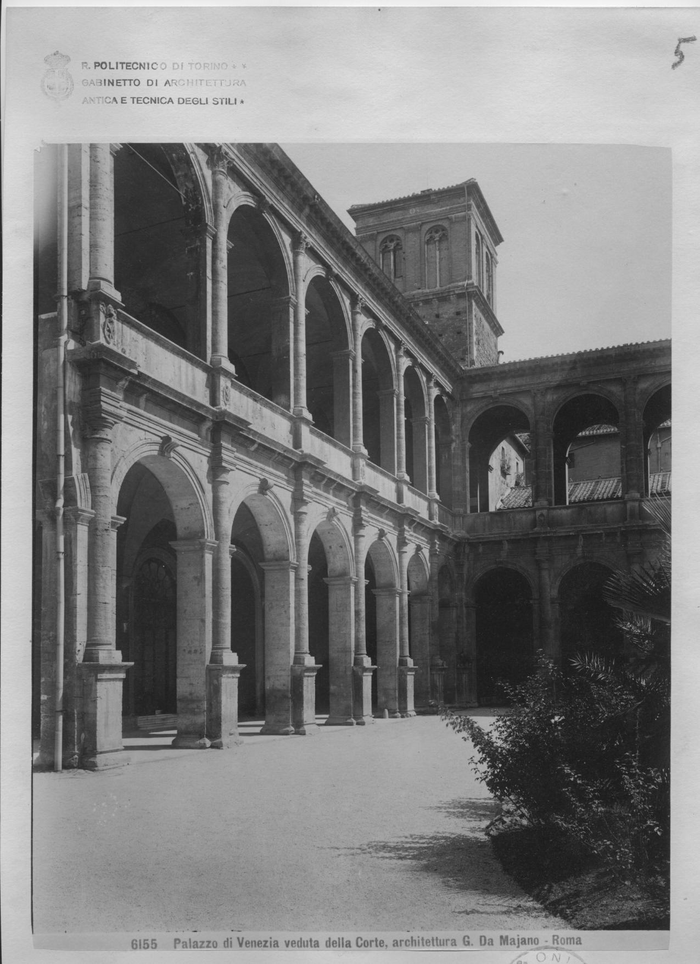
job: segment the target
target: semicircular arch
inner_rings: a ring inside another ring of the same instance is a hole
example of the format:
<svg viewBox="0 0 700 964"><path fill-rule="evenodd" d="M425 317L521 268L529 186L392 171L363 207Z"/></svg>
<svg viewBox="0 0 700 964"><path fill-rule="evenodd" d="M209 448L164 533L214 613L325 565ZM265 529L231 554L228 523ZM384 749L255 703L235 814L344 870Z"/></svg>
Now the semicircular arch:
<svg viewBox="0 0 700 964"><path fill-rule="evenodd" d="M573 401L587 397L600 398L610 403L615 410L619 424L624 411L624 400L621 394L611 389L596 386L579 386L566 390L562 394L558 394L554 402L550 421L553 427L562 410Z"/></svg>
<svg viewBox="0 0 700 964"><path fill-rule="evenodd" d="M474 605L476 600L476 589L479 583L485 576L506 570L516 573L524 580L528 587L531 599L537 598L537 582L536 575L527 568L517 563L500 561L496 562L491 561L476 569L468 579L465 586L467 600L470 605Z"/></svg>
<svg viewBox="0 0 700 964"><path fill-rule="evenodd" d="M377 538L367 549L366 558L370 558L374 571L377 588L398 588L398 566L396 557L391 547L385 539Z"/></svg>
<svg viewBox="0 0 700 964"><path fill-rule="evenodd" d="M148 469L162 485L173 509L178 538L215 538L213 521L204 487L194 469L177 449L167 457L160 454L160 440L142 440L129 447L118 460L112 472L112 487L113 514L117 514L117 505L121 488L128 471L138 463Z"/></svg>
<svg viewBox="0 0 700 964"><path fill-rule="evenodd" d="M238 510L244 504L253 516L261 538L265 562L280 561L295 561L293 529L284 507L274 492L269 489L262 494L259 484L252 483L239 490L237 497L230 510L230 520L232 526Z"/></svg>
<svg viewBox="0 0 700 964"><path fill-rule="evenodd" d="M309 544L314 533L318 536L324 548L328 570L328 577L351 576L354 572L352 545L347 532L338 519L329 519L327 514L321 514L314 522L310 522L309 529Z"/></svg>

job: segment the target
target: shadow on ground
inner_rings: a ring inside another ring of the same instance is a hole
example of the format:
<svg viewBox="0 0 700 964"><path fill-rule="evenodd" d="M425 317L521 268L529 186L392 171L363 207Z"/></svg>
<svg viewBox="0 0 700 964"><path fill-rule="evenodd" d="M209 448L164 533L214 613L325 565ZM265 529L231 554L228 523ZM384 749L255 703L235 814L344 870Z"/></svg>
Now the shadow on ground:
<svg viewBox="0 0 700 964"><path fill-rule="evenodd" d="M496 803L481 799L456 799L428 809L443 812L467 822L465 831L458 833L413 834L395 841L372 841L350 848L333 848L344 856L366 856L414 863L416 871L436 875L446 887L478 895L478 904L460 912L467 915L472 914L503 916L504 911L516 912L521 909L531 914L535 903L514 884L509 883L505 894L503 874L493 852L491 843L484 833L484 827L495 815Z"/></svg>
<svg viewBox="0 0 700 964"><path fill-rule="evenodd" d="M456 798L427 809L444 813L457 818L482 822L481 833L488 822L494 819L498 812L498 804L492 799L483 799Z"/></svg>

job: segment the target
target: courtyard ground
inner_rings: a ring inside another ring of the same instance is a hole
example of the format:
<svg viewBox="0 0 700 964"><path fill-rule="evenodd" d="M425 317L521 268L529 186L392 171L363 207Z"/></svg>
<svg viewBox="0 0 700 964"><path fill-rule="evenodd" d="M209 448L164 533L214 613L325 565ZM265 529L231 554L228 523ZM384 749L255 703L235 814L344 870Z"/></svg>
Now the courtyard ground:
<svg viewBox="0 0 700 964"><path fill-rule="evenodd" d="M34 919L36 932L237 930L254 931L401 930L405 931L524 930L568 927L547 913L503 872L482 829L495 814L495 805L468 768L469 747L434 715L404 720L381 720L367 727L322 727L315 737L260 736L258 722L242 725L242 746L226 751L174 750L167 745L173 734L129 738L130 766L102 772L35 773L34 781Z"/></svg>

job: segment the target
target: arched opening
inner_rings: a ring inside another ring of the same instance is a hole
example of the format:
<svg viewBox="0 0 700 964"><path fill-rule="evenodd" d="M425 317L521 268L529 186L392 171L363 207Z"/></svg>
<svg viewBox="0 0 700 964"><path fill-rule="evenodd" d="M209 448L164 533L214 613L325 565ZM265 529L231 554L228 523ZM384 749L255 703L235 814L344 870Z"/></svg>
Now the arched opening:
<svg viewBox="0 0 700 964"><path fill-rule="evenodd" d="M426 288L437 288L450 284L450 278L448 255L448 236L447 231L441 224L433 227L426 233L425 241Z"/></svg>
<svg viewBox="0 0 700 964"><path fill-rule="evenodd" d="M443 689L443 699L448 703L455 703L456 693L456 681L455 674L457 657L456 644L457 615L454 579L448 566L444 565L438 572L438 627L439 651L441 659L447 663L448 669L444 676Z"/></svg>
<svg viewBox="0 0 700 964"><path fill-rule="evenodd" d="M117 530L116 622L117 646L126 661L134 664L126 676L123 692L123 712L126 727L134 726L140 717L178 715L178 737L188 734L200 738L204 735L206 690L205 670L207 642L203 614L206 592L210 592L201 548L205 525L197 497L183 470L165 457L149 455L133 465L124 476L119 492L116 514L125 520ZM179 552L184 545L193 551Z"/></svg>
<svg viewBox="0 0 700 964"><path fill-rule="evenodd" d="M114 268L115 286L120 293L126 312L173 343L196 354L201 354L201 335L198 322L199 237L203 213L195 191L192 187L186 200L183 183L177 180L174 164L184 171L189 164L182 145L124 144L116 153L114 160Z"/></svg>
<svg viewBox="0 0 700 964"><path fill-rule="evenodd" d="M320 666L315 678L316 690L316 714L328 714L330 709L330 675L329 626L328 569L324 547L318 534L314 532L309 545L308 562L309 569L308 582L308 599L309 651Z"/></svg>
<svg viewBox="0 0 700 964"><path fill-rule="evenodd" d="M317 428L345 445L351 445L350 421L351 401L351 359L348 352L348 337L340 303L330 283L324 278L314 277L306 289L306 342L307 406Z"/></svg>
<svg viewBox="0 0 700 964"><path fill-rule="evenodd" d="M475 588L476 645L477 661L477 691L479 704L495 704L509 702L502 683L513 685L523 681L533 671L534 663L532 601L530 585L522 574L511 568L499 567L485 573L478 581Z"/></svg>
<svg viewBox="0 0 700 964"><path fill-rule="evenodd" d="M509 504L514 490L521 490L529 495L530 426L526 415L517 408L507 405L498 405L482 413L475 421L469 433L469 456L470 512L494 511Z"/></svg>
<svg viewBox="0 0 700 964"><path fill-rule="evenodd" d="M623 634L616 624L616 611L604 600L603 589L613 572L607 567L599 563L587 562L576 566L564 575L559 586L559 603L562 670L570 669L570 659L578 653L596 653L603 656L613 656L622 653Z"/></svg>
<svg viewBox="0 0 700 964"><path fill-rule="evenodd" d="M354 725L353 698L354 614L354 582L351 572L351 558L347 542L341 528L331 518L326 518L316 528L309 543L308 560L308 605L309 651L320 668L315 677L317 714L328 714L327 725Z"/></svg>
<svg viewBox="0 0 700 964"><path fill-rule="evenodd" d="M366 652L373 666L377 666L377 609L375 592L377 584L373 562L368 553L365 562L365 636ZM371 682L371 698L372 712L376 714L377 706L377 670L372 673Z"/></svg>
<svg viewBox="0 0 700 964"><path fill-rule="evenodd" d="M177 713L176 682L177 654L176 617L176 556L171 544L177 537L172 508L160 480L138 462L128 471L120 490L117 512L126 519L117 531L117 643L125 661L135 663L126 677L123 689L123 713L127 725L134 725L138 716Z"/></svg>
<svg viewBox="0 0 700 964"><path fill-rule="evenodd" d="M414 367L410 366L405 371L403 377L405 432L406 472L412 485L423 492L427 492L427 423L425 398L420 379Z"/></svg>
<svg viewBox="0 0 700 964"><path fill-rule="evenodd" d="M380 263L383 271L393 282L399 286L403 276L403 247L401 239L396 235L389 235L382 240L380 247Z"/></svg>
<svg viewBox="0 0 700 964"><path fill-rule="evenodd" d="M666 385L653 394L645 406L643 414L643 429L645 457L645 495L660 496L671 495L671 385Z"/></svg>
<svg viewBox="0 0 700 964"><path fill-rule="evenodd" d="M263 573L260 565L264 560L264 550L257 524L249 508L244 503L238 508L233 522L231 540L231 647L245 668L241 673L238 690L239 716L243 718L261 718L265 713Z"/></svg>
<svg viewBox="0 0 700 964"><path fill-rule="evenodd" d="M260 492L247 497L237 508L232 525L232 578L231 595L232 617L232 648L246 667L242 672L239 683L239 703L241 714L256 718L265 717L264 732L286 734L293 733L291 699L290 668L294 654L294 622L290 615L293 611L294 587L294 568L290 559L290 535L277 506L271 498Z"/></svg>
<svg viewBox="0 0 700 964"><path fill-rule="evenodd" d="M135 715L172 714L177 713L176 672L176 584L173 562L145 549L143 560L135 572L132 587L131 610L133 633L130 640L129 660L134 662L133 672L130 676L131 713Z"/></svg>
<svg viewBox="0 0 700 964"><path fill-rule="evenodd" d="M452 484L452 454L453 442L450 417L445 400L441 395L436 395L434 402L434 410L436 474L436 491L442 503L449 508L452 508L453 501Z"/></svg>
<svg viewBox="0 0 700 964"><path fill-rule="evenodd" d="M366 630L367 652L377 669L374 674L376 678L372 685L373 710L378 717L383 716L385 710L390 717L399 717L398 692L398 659L399 653L398 592L395 569L389 549L381 540L377 540L369 547L365 567L366 589Z"/></svg>
<svg viewBox="0 0 700 964"><path fill-rule="evenodd" d="M288 410L291 403L290 370L290 355L292 316L287 273L281 249L269 223L259 211L243 204L234 211L229 225L228 282L228 319L229 359L235 367L237 379L244 385Z"/></svg>
<svg viewBox="0 0 700 964"><path fill-rule="evenodd" d="M560 505L609 500L621 497L621 468L618 412L613 403L602 396L590 393L573 397L559 409L553 423L553 449L554 503Z"/></svg>
<svg viewBox="0 0 700 964"><path fill-rule="evenodd" d="M365 333L362 339L362 347L363 437L369 460L393 474L396 473L395 401L392 365L386 345L376 329L370 328Z"/></svg>
<svg viewBox="0 0 700 964"><path fill-rule="evenodd" d="M414 696L416 706L426 706L429 700L430 664L430 597L428 583L428 573L426 563L422 555L416 552L410 558L407 569L407 575L409 594L408 606L409 624L409 642L410 654L416 667Z"/></svg>

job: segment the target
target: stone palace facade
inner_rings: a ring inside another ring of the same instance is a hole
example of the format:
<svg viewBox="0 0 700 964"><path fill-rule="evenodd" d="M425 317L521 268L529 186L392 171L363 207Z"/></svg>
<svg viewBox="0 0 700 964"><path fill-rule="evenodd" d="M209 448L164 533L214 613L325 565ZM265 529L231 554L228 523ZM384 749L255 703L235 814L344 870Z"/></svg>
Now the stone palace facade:
<svg viewBox="0 0 700 964"><path fill-rule="evenodd" d="M600 590L612 570L640 565L652 554L660 534L642 506L653 486L648 454L650 438L670 419L670 344L665 341L498 364L497 265L498 227L476 181L351 209L358 233L354 237L280 148L269 144L98 144L44 145L36 161L36 516L34 617L36 722L44 765L98 768L123 762L122 731L150 714L176 717L178 747L229 747L237 742L238 716L262 720L265 733L310 734L321 725L365 725L383 717L409 717L441 700L470 706L497 698L496 678L518 679L531 666L535 648L561 660L581 645L616 646L613 622ZM591 426L614 427L591 433L617 445L617 487L591 486L591 499L569 502L570 445ZM488 481L494 470L531 493L518 508L498 509Z"/></svg>

